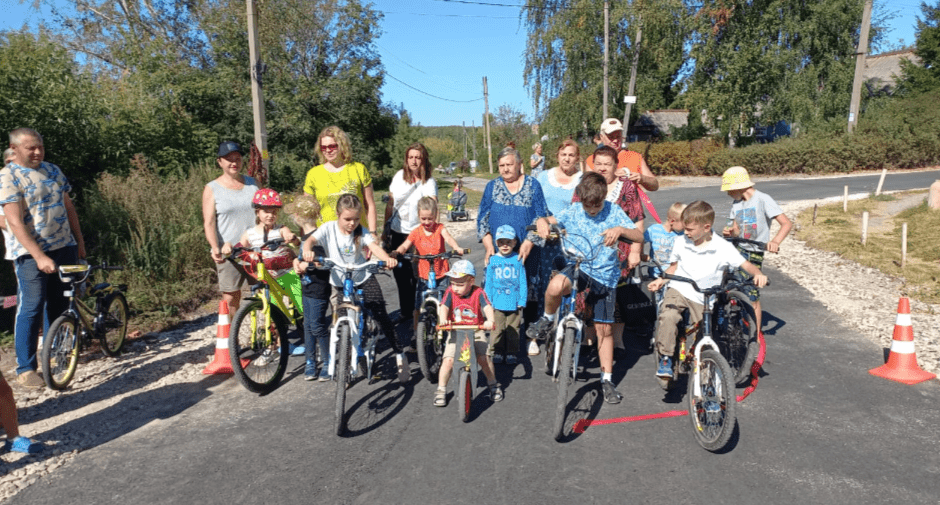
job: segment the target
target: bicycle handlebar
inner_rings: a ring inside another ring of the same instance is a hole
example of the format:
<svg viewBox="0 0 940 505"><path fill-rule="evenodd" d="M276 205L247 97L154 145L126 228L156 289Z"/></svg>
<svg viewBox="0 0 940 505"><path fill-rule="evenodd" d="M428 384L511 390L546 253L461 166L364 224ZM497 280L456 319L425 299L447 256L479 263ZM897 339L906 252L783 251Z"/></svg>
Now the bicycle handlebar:
<svg viewBox="0 0 940 505"><path fill-rule="evenodd" d="M437 327L438 330L446 330L450 331L455 330L485 330L484 325L454 324L439 324Z"/></svg>
<svg viewBox="0 0 940 505"><path fill-rule="evenodd" d="M757 246L760 250L767 251L767 243L749 239L741 237L722 237L727 241L735 245L742 244L751 244Z"/></svg>
<svg viewBox="0 0 940 505"><path fill-rule="evenodd" d="M422 255L411 253L404 253L399 256L406 260L416 260L414 259L423 260L450 259L455 256L461 256L466 254L470 254L471 250L469 249L462 249L461 252L455 251L451 251L433 255Z"/></svg>
<svg viewBox="0 0 940 505"><path fill-rule="evenodd" d="M567 233L565 228L563 228L556 224L549 224L550 230L549 239L556 239L560 238ZM635 242L621 236L617 238L619 242L630 244ZM527 231L537 231L537 225L529 225L524 229Z"/></svg>
<svg viewBox="0 0 940 505"><path fill-rule="evenodd" d="M327 257L319 256L313 259L306 269L306 273L312 273L317 270L329 270L336 268L348 271L354 271L369 270L374 272L387 266L385 261L368 262L356 265L337 262ZM323 266L315 266L314 263L319 263Z"/></svg>

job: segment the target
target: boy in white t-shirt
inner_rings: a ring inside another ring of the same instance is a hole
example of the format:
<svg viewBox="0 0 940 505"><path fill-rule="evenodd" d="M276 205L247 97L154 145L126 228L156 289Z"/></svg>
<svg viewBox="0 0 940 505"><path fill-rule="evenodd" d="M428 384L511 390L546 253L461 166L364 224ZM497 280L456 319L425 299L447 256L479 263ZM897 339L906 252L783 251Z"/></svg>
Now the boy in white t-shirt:
<svg viewBox="0 0 940 505"><path fill-rule="evenodd" d="M684 237L676 237L670 259L670 265L664 273L690 278L703 290L720 284L725 269L739 267L754 277L754 282L759 288L766 285L767 277L753 264L745 260L731 244L712 232L712 225L715 215L714 210L707 202L697 201L688 205L682 213ZM704 296L687 283L669 280L669 287L665 294L658 318L656 342L660 358L656 375L660 377L672 377L672 360L675 350L677 327L682 318L682 310L689 309L689 324L693 325L702 320L704 308ZM649 290L656 292L668 282L661 277L649 283Z"/></svg>

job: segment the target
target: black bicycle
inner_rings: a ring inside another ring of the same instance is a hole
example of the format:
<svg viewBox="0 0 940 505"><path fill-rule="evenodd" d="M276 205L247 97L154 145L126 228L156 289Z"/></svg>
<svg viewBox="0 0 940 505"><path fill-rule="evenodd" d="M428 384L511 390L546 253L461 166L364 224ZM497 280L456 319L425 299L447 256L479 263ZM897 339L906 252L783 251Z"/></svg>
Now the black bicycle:
<svg viewBox="0 0 940 505"><path fill-rule="evenodd" d="M726 359L734 374L734 379L737 386L746 385L750 378L750 372L759 351L758 332L754 308L747 293L755 288L752 279L745 279L733 272L726 271L722 279L721 290L717 295L714 308L715 338L721 353ZM737 246L741 244L753 244L762 250L766 250L766 243L738 237L725 237L726 240Z"/></svg>

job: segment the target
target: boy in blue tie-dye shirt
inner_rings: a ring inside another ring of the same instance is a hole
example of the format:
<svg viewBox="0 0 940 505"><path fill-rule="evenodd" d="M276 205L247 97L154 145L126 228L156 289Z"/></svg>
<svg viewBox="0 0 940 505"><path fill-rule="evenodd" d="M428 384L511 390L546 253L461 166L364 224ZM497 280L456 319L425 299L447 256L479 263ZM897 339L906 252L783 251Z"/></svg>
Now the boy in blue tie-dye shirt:
<svg viewBox="0 0 940 505"><path fill-rule="evenodd" d="M680 202L676 202L670 206L667 212L667 221L662 224L655 224L649 227L644 233L644 241L650 244L649 257L661 265L669 266L669 258L672 251L675 238L683 234L684 226L681 219L681 215L686 205ZM657 309L661 303L663 296L662 292L656 291ZM654 267L654 275L658 278L663 270L659 267Z"/></svg>

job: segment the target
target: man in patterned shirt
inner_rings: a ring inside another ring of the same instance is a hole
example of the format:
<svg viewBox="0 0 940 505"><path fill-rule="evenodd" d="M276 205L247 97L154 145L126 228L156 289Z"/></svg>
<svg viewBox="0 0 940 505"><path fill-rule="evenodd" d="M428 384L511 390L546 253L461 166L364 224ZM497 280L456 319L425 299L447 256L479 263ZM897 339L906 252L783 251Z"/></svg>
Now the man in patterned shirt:
<svg viewBox="0 0 940 505"><path fill-rule="evenodd" d="M43 139L36 130L20 128L10 132L10 147L14 152L14 159L0 170L0 201L10 230L17 240L13 250L14 266L18 283L18 306L15 323L15 346L17 358L17 382L28 388L41 388L45 383L37 373L37 350L39 326L43 321L43 308L46 315L45 325L55 320L68 306L63 293L66 287L60 281L56 271L58 265L74 264L78 258L85 258L84 244L75 209L68 193L72 188L58 166L44 161Z"/></svg>

